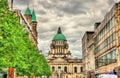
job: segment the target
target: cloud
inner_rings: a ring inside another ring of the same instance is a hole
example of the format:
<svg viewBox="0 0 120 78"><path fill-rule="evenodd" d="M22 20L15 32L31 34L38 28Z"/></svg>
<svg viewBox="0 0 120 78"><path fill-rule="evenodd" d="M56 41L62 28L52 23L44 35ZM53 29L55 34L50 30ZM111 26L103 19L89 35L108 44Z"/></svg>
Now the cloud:
<svg viewBox="0 0 120 78"><path fill-rule="evenodd" d="M67 39L69 44L69 48L74 57L82 58L82 50L81 46L82 46L81 40L85 31L90 31L94 30L94 23L100 21L102 21L105 15L111 8L114 4L114 3L120 1L118 0L82 0L33 0L28 0L30 1L29 5L32 11L34 5L35 12L36 11L38 23L37 32L38 30L38 39L39 43L38 46L40 50L42 50L45 55L47 54L47 53L50 49L50 44L52 39L57 32L58 27L60 26L64 35L65 35ZM14 8L21 9L23 13L24 12L27 6L27 0L14 0ZM9 1L10 3L10 0Z"/></svg>

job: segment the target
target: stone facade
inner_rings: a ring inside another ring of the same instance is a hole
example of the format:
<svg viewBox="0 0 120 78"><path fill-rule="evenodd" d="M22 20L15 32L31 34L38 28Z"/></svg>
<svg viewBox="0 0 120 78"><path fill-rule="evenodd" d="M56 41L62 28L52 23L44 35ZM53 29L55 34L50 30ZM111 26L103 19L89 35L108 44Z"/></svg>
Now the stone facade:
<svg viewBox="0 0 120 78"><path fill-rule="evenodd" d="M24 14L19 10L15 10L14 12L16 13L14 13L16 17L17 15L19 18L20 25L21 23L24 27L25 26L27 32L29 32L29 37L30 39L37 48L38 41L37 43L37 33L38 35L37 30L37 23L35 11L33 10L32 14L31 11L28 6Z"/></svg>
<svg viewBox="0 0 120 78"><path fill-rule="evenodd" d="M83 60L83 74L85 78L89 77L91 73L95 70L95 64L94 51L94 47L93 43L94 43L93 39L94 33L93 31L87 31L84 35L82 39L82 50L83 58L82 56Z"/></svg>
<svg viewBox="0 0 120 78"><path fill-rule="evenodd" d="M120 61L119 60L120 56L119 51L120 53L119 48L119 40L118 40L120 35L119 34L120 32L117 31L119 31L120 21L120 3L116 3L111 10L107 13L102 22L100 22L98 26L96 23L95 28L95 33L96 31L94 38L95 36L95 42L94 40L95 44L94 42L95 46L95 50L94 51L95 55L96 69L98 74L105 73L114 73L113 70L114 72L114 68L120 65Z"/></svg>
<svg viewBox="0 0 120 78"><path fill-rule="evenodd" d="M95 63L95 68L94 73L97 74L118 74L119 77L120 73L120 2L118 3L116 3L108 13L107 12L103 20L100 22L95 23L94 30L94 38L93 36L94 40L94 44L93 48L94 47ZM89 48L87 46L88 44L84 39L88 40L90 40L86 38L86 36L83 37L83 61L84 61L84 60L85 59L85 55L87 55L87 50L89 53ZM83 63L83 65L86 67L84 68L88 67L85 65L84 64L84 62ZM90 57L86 56L88 58Z"/></svg>
<svg viewBox="0 0 120 78"><path fill-rule="evenodd" d="M37 29L37 24L36 15L34 11L34 9L32 13L31 12L28 6L27 8L24 15L29 25L30 31L29 36L34 45L37 47L38 42L37 41L37 33L38 35L37 30L36 27ZM34 21L33 22L33 20L34 20ZM29 29L28 30L29 32Z"/></svg>
<svg viewBox="0 0 120 78"><path fill-rule="evenodd" d="M50 46L51 49L48 53L47 59L49 64L51 68L51 70L53 73L51 77L52 78L81 78L83 77L82 72L82 59L76 59L72 57L71 52L67 49L69 48L66 38L62 33L60 28L59 28L57 33L54 37Z"/></svg>

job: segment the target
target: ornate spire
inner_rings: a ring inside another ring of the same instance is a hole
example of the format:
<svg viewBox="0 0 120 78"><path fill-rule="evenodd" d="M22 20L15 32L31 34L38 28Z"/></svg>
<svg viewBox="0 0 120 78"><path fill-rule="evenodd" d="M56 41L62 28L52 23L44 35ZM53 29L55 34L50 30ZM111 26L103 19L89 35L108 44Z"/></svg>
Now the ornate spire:
<svg viewBox="0 0 120 78"><path fill-rule="evenodd" d="M61 33L61 28L59 26L57 34L61 34L62 32Z"/></svg>
<svg viewBox="0 0 120 78"><path fill-rule="evenodd" d="M25 12L25 14L30 15L31 15L31 11L29 7L28 6Z"/></svg>
<svg viewBox="0 0 120 78"><path fill-rule="evenodd" d="M36 22L36 14L33 8L32 17L32 22Z"/></svg>
<svg viewBox="0 0 120 78"><path fill-rule="evenodd" d="M31 15L31 11L29 7L29 0L27 0L27 9L25 11L26 16L27 15Z"/></svg>

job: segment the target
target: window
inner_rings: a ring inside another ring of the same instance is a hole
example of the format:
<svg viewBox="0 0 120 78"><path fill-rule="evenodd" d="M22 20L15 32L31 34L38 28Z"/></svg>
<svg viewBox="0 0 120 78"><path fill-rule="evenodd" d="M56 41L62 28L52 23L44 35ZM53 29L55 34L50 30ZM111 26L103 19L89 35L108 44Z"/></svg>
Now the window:
<svg viewBox="0 0 120 78"><path fill-rule="evenodd" d="M104 55L105 59L104 58L105 62L105 65L109 64L108 63L107 55Z"/></svg>
<svg viewBox="0 0 120 78"><path fill-rule="evenodd" d="M99 58L99 66L102 66L103 63L101 58Z"/></svg>
<svg viewBox="0 0 120 78"><path fill-rule="evenodd" d="M80 72L83 72L83 67L80 67Z"/></svg>
<svg viewBox="0 0 120 78"><path fill-rule="evenodd" d="M120 45L120 35L118 38L119 43Z"/></svg>
<svg viewBox="0 0 120 78"><path fill-rule="evenodd" d="M102 65L101 63L102 67L104 64L104 57L102 55L101 60Z"/></svg>
<svg viewBox="0 0 120 78"><path fill-rule="evenodd" d="M66 78L68 78L68 75L66 75Z"/></svg>
<svg viewBox="0 0 120 78"><path fill-rule="evenodd" d="M77 67L74 67L74 72L77 73Z"/></svg>
<svg viewBox="0 0 120 78"><path fill-rule="evenodd" d="M60 65L58 68L59 69L61 69Z"/></svg>
<svg viewBox="0 0 120 78"><path fill-rule="evenodd" d="M111 20L109 20L108 24L107 22L103 29L101 29L101 30L95 38L94 40L95 44L107 33L114 25L115 23L114 19L115 20L114 16Z"/></svg>
<svg viewBox="0 0 120 78"><path fill-rule="evenodd" d="M55 71L55 67L53 65L52 70L53 71Z"/></svg>
<svg viewBox="0 0 120 78"><path fill-rule="evenodd" d="M78 78L78 76L75 77Z"/></svg>
<svg viewBox="0 0 120 78"><path fill-rule="evenodd" d="M67 71L67 67L65 65L64 70L66 73Z"/></svg>
<svg viewBox="0 0 120 78"><path fill-rule="evenodd" d="M109 43L113 42L112 41L112 36L111 36L107 39L109 39Z"/></svg>
<svg viewBox="0 0 120 78"><path fill-rule="evenodd" d="M98 68L98 59L96 59L95 62L95 68Z"/></svg>
<svg viewBox="0 0 120 78"><path fill-rule="evenodd" d="M114 19L115 21L114 16L111 21L111 27L113 27L115 23Z"/></svg>
<svg viewBox="0 0 120 78"><path fill-rule="evenodd" d="M98 59L97 58L95 62L96 66L95 64L96 68L102 66L107 65L113 63L117 61L116 50L113 50L111 51L107 54L106 54Z"/></svg>
<svg viewBox="0 0 120 78"><path fill-rule="evenodd" d="M112 41L115 40L115 33L113 33L112 36Z"/></svg>
<svg viewBox="0 0 120 78"><path fill-rule="evenodd" d="M116 62L117 57L116 56L116 50L114 50L111 52L112 56L112 62Z"/></svg>
<svg viewBox="0 0 120 78"><path fill-rule="evenodd" d="M101 50L105 48L107 46L114 40L115 40L115 33L114 33L111 35L106 39L98 46L95 48L94 53L96 54Z"/></svg>

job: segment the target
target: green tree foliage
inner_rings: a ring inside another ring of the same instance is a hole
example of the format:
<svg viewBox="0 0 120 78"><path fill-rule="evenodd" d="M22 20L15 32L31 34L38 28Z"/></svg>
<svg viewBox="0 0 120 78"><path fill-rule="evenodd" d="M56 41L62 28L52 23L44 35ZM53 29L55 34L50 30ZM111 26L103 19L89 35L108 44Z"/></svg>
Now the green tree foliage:
<svg viewBox="0 0 120 78"><path fill-rule="evenodd" d="M8 4L7 0L0 0L0 68L8 68L13 67L11 68L16 68L16 70L18 75L29 75L27 76L33 75L38 76L45 75L50 76L51 74L50 68L45 58L42 54L40 55L38 51L31 42L28 37L28 33L27 33L23 30L23 26L21 26L19 22L19 18L15 16L13 12L9 11Z"/></svg>

